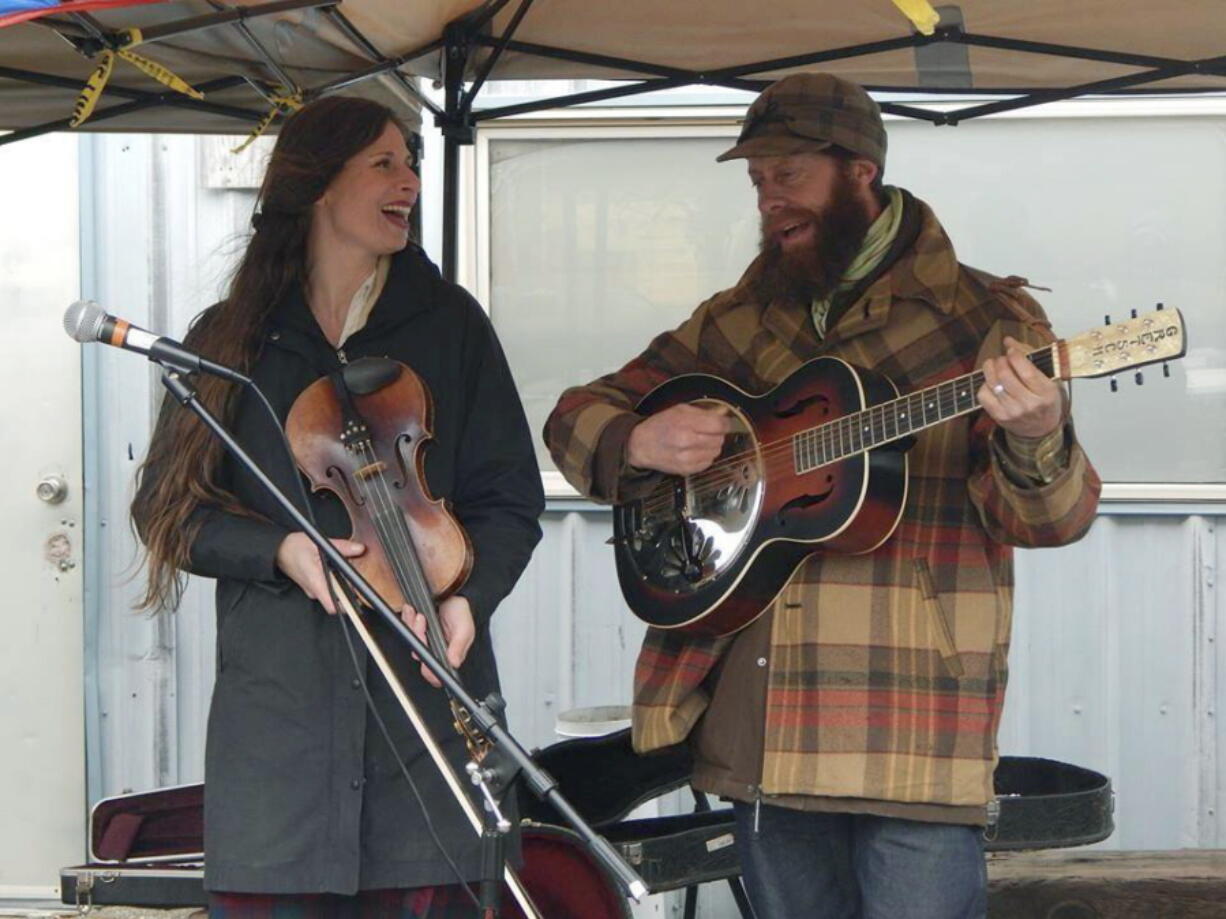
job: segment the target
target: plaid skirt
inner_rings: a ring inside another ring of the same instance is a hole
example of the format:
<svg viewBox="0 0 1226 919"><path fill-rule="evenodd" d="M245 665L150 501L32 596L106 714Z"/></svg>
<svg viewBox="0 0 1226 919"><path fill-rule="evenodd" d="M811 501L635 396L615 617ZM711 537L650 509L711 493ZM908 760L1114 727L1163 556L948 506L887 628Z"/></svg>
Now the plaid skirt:
<svg viewBox="0 0 1226 919"><path fill-rule="evenodd" d="M261 894L209 892L208 919L471 919L478 914L477 904L461 886L453 885L411 889L389 889L362 891L352 896L329 894ZM474 896L478 890L475 883L472 888Z"/></svg>

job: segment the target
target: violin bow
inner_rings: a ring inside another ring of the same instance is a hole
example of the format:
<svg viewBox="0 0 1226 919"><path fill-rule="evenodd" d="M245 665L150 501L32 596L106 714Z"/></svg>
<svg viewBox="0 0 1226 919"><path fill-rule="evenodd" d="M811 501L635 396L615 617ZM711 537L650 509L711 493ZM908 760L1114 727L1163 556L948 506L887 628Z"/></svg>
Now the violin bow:
<svg viewBox="0 0 1226 919"><path fill-rule="evenodd" d="M335 595L344 615L354 627L428 751L476 833L480 836L484 830L481 818L451 765L427 728L419 711L408 695L399 679L369 631L361 615L351 603L347 593L333 574L329 574ZM516 873L509 865L504 865L504 879L527 919L543 919Z"/></svg>

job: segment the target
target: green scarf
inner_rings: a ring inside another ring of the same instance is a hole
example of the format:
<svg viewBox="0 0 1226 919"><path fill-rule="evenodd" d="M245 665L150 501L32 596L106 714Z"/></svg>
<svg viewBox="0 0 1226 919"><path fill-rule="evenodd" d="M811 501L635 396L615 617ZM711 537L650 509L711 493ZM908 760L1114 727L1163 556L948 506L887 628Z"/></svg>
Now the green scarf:
<svg viewBox="0 0 1226 919"><path fill-rule="evenodd" d="M811 307L814 324L819 338L824 338L826 331L826 321L834 298L839 294L847 291L877 268L894 241L902 221L904 209L901 192L896 186L886 186L885 191L888 197L888 203L867 231L861 249L843 275L835 290L824 299L814 300Z"/></svg>

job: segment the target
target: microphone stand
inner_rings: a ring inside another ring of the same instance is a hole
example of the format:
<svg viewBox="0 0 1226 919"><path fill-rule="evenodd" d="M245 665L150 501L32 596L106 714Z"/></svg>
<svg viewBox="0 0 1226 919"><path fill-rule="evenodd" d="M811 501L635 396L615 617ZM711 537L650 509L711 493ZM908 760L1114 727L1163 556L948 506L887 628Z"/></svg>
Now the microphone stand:
<svg viewBox="0 0 1226 919"><path fill-rule="evenodd" d="M467 768L471 781L481 789L486 817L481 833L483 841L482 914L484 919L497 915L495 881L502 873L503 835L511 827L498 811L490 786L503 786L518 772L535 795L551 804L582 838L593 855L603 863L627 896L638 902L648 892L645 884L608 841L596 833L558 790L556 780L533 761L528 753L496 719L501 700L495 695L480 705L448 671L352 565L272 481L226 429L198 399L196 391L185 378L186 369L172 358L156 361L164 367L162 382L173 398L194 413L207 426L245 470L253 475L367 604L410 646L415 654L470 713L479 731L494 745L489 756L498 756L493 767L471 762ZM361 621L342 591L338 591L351 619L361 628ZM460 794L461 805L469 799Z"/></svg>

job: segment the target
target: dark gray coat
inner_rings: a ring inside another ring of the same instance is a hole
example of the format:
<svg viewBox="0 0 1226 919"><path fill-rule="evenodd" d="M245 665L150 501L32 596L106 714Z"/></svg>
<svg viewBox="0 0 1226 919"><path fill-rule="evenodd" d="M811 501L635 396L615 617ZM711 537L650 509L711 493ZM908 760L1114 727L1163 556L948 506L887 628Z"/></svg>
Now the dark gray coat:
<svg viewBox="0 0 1226 919"><path fill-rule="evenodd" d="M243 504L266 518L260 521L205 508L196 513L202 525L191 549L192 573L217 578L217 675L208 723L205 810L206 887L238 892L353 892L359 889L419 886L456 881L423 825L421 810L368 712L338 618L328 615L275 568L275 549L293 527L251 477L226 461L224 479ZM480 699L499 686L489 633L489 618L520 575L538 539L543 496L527 424L505 359L486 315L464 290L443 280L421 251L412 246L394 257L388 280L366 326L343 344L347 359L375 355L398 359L417 371L434 398L434 442L427 452L426 475L434 496L447 498L472 541L475 563L461 594L470 599L478 635L460 674L470 692ZM339 364L298 291L276 308L254 376L283 422L296 396L309 384ZM448 851L468 879L479 875L479 852L474 834L356 636L357 661ZM385 626L376 623L375 633L448 753L461 770L467 753L453 729L444 694L426 685L408 652ZM292 473L269 421L252 398L242 398L232 431L283 488L290 491ZM340 501L324 493L312 498L317 520L329 536L347 536L350 528ZM142 487L157 477L150 469Z"/></svg>

